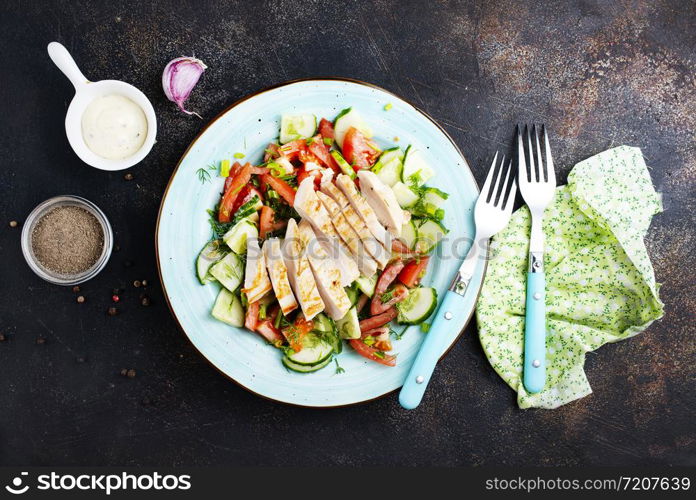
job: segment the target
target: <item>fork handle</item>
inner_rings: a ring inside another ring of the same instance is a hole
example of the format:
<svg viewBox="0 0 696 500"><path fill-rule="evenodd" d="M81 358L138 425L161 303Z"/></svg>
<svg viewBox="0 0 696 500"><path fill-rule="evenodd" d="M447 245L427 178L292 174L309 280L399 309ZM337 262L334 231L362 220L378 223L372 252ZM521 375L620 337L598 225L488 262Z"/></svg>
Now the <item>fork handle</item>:
<svg viewBox="0 0 696 500"><path fill-rule="evenodd" d="M530 393L538 393L543 389L546 381L546 340L545 275L543 271L537 272L529 271L527 277L524 346L524 360L523 381L526 391Z"/></svg>

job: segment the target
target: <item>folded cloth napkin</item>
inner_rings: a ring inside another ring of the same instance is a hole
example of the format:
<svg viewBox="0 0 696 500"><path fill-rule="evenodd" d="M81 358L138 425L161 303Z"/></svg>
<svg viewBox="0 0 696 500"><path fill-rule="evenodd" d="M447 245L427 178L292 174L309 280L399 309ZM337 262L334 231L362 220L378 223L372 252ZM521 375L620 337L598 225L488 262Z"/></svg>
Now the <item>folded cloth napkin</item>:
<svg viewBox="0 0 696 500"><path fill-rule="evenodd" d="M640 149L626 146L621 146L596 155L576 165L568 176L568 185L557 188L555 199L547 209L544 217L547 326L547 379L545 388L538 394L527 394L522 382L524 316L530 216L526 206L516 211L506 229L496 236L491 245L491 258L477 306L477 317L481 344L493 368L518 394L518 403L521 408L537 407L551 409L590 394L591 388L583 369L585 354L609 342L615 342L638 334L663 315L663 305L658 296L658 285L643 240L653 215L662 210L661 199L654 189Z"/></svg>

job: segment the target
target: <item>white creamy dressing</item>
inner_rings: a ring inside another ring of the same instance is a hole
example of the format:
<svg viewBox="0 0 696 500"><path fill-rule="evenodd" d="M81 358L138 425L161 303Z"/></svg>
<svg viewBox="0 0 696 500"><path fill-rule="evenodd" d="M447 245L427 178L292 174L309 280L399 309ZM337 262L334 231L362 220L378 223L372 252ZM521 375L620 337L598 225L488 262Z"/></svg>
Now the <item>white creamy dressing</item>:
<svg viewBox="0 0 696 500"><path fill-rule="evenodd" d="M127 158L136 153L142 146L147 135L148 127L146 116L140 106L124 96L114 94L95 98L87 107L82 117L82 133L84 141L90 150L102 158L116 160Z"/></svg>

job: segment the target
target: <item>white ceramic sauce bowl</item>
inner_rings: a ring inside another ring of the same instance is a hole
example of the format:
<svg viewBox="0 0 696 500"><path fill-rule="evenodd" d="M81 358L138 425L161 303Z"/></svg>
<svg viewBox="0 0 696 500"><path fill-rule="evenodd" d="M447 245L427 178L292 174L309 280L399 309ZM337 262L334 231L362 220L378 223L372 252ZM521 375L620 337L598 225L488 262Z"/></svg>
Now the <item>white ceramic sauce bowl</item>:
<svg viewBox="0 0 696 500"><path fill-rule="evenodd" d="M74 85L76 93L69 106L66 116L65 125L67 137L72 148L81 160L93 167L103 170L114 171L129 168L143 160L151 150L155 142L157 129L156 116L152 105L146 96L139 90L130 84L116 80L104 80L96 82L89 81L82 73L66 48L58 42L51 42L48 46L49 56L56 65ZM123 159L106 159L94 153L85 143L82 132L82 117L88 105L95 99L109 95L118 95L128 98L139 106L145 115L148 127L146 138L142 146L135 154Z"/></svg>

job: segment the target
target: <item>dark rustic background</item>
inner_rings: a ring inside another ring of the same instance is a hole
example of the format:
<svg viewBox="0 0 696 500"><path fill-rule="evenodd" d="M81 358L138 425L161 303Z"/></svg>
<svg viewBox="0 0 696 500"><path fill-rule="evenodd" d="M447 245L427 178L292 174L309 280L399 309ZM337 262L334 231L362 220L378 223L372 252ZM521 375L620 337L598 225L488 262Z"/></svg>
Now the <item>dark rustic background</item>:
<svg viewBox="0 0 696 500"><path fill-rule="evenodd" d="M72 1L28 2L2 0L0 11L0 34L5 62L0 78L1 125L0 232L0 367L0 464L68 465L79 464L179 465L234 464L265 465L696 464L694 301L694 250L696 93L695 89L696 7L688 1L461 2L445 1L111 2ZM647 242L666 306L666 317L640 336L590 353L585 366L595 394L554 411L518 410L513 393L492 370L482 353L473 323L440 366L420 409L410 412L401 409L394 395L357 407L322 411L289 407L261 399L236 386L209 365L178 330L158 286L153 237L160 197L178 158L206 122L233 101L266 86L298 77L342 75L379 84L423 108L445 127L465 153L480 182L493 151L510 147L514 122L543 121L551 128L561 182L574 163L616 144L641 146L667 210L654 218ZM81 164L67 143L62 122L74 89L47 58L46 44L54 39L65 44L89 79L120 78L141 88L152 100L159 118L158 142L149 157L131 171L135 179L124 181L124 172L106 173ZM20 253L20 224L34 206L50 196L66 193L85 196L103 208L110 218L120 247L103 273L82 287L87 302L77 305L73 291L44 283L27 268ZM161 72L168 59L194 53L209 65L189 104L205 121L179 113L161 92ZM146 278L152 305L144 308L132 281ZM114 287L124 288L118 316L106 316ZM137 370L134 379L119 375L123 367Z"/></svg>

